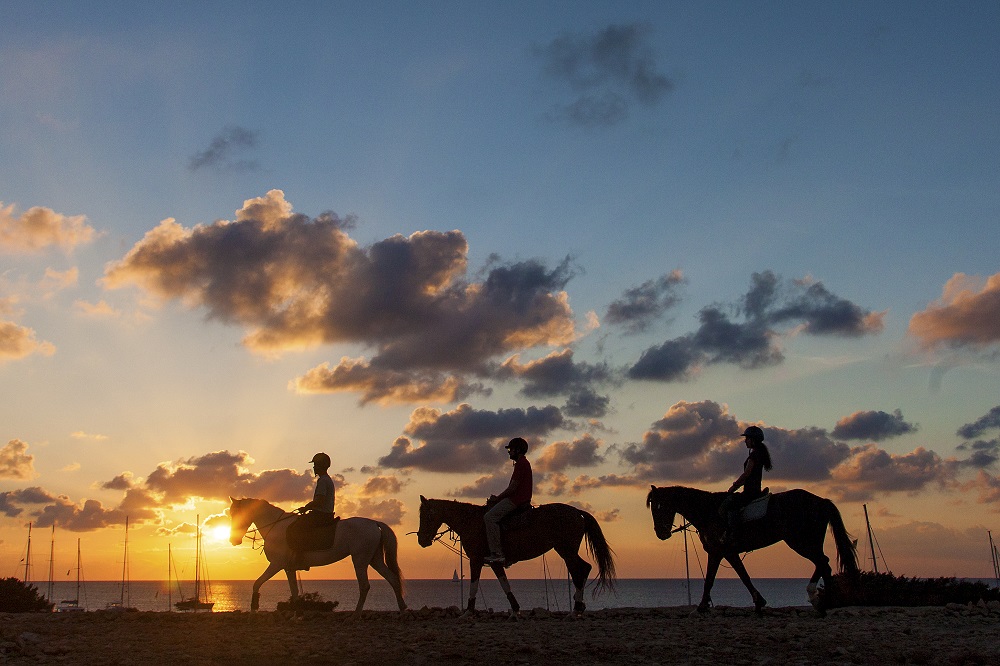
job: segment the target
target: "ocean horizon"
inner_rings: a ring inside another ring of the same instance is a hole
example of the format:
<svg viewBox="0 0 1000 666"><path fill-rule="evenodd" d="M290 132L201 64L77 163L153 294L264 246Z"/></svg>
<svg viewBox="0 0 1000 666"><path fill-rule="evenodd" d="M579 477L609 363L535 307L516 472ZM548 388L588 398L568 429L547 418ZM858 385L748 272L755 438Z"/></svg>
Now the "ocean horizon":
<svg viewBox="0 0 1000 666"><path fill-rule="evenodd" d="M605 592L592 597L593 584L588 585L585 600L588 609L673 607L697 604L703 591L703 579L692 578L689 585L685 579L625 579L617 579L615 593ZM123 596L121 581L87 581L81 585L80 606L89 611L99 611L124 598L125 605L141 611L176 612L172 604L194 593L191 581L173 582L171 590L165 581L130 581ZM544 608L551 611L566 611L572 608L572 589L568 580L534 579L510 579L511 587L522 609ZM409 608L465 606L469 588L469 580L415 579L406 581L406 600ZM772 607L808 606L805 578L754 578L754 584ZM253 580L226 580L210 582L209 599L215 602L214 612L249 611ZM322 580L304 579L299 592L317 593L326 601L338 601L337 610L353 610L358 600L357 582L353 579ZM715 606L748 607L753 605L749 593L738 578L721 578L716 580L712 593ZM477 609L505 610L510 607L497 579L485 576L481 579L477 601ZM379 577L373 575L364 610L395 611L397 607L390 585ZM260 611L271 611L290 597L287 582L283 576L277 576L261 587ZM57 605L61 600L75 598L76 582L56 582L49 597L47 582L33 582L41 594ZM994 585L993 579L969 579Z"/></svg>

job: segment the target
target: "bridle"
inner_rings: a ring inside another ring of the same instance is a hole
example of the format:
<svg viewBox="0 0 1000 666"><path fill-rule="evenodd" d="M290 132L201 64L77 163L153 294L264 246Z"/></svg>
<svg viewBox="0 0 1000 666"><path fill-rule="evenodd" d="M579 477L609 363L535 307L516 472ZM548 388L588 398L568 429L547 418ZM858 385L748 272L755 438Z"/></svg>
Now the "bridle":
<svg viewBox="0 0 1000 666"><path fill-rule="evenodd" d="M273 529L275 525L295 515L294 513L285 511L281 516L272 522L257 526L251 529L248 524L247 529L243 536L243 540L250 539L252 550L256 550L263 551L264 542L269 534ZM261 542L261 547L256 545L258 538ZM256 524L253 520L251 524Z"/></svg>

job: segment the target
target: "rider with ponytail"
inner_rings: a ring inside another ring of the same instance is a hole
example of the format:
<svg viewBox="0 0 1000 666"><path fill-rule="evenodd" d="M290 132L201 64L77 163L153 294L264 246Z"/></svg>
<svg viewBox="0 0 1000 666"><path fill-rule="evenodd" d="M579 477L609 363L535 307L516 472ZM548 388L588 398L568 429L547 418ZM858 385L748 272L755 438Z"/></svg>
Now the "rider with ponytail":
<svg viewBox="0 0 1000 666"><path fill-rule="evenodd" d="M734 541L739 511L762 494L762 471L773 469L770 454L764 442L764 432L759 426L748 426L742 434L749 452L745 462L743 472L733 483L728 490L728 496L724 499L719 512L725 517L727 526L722 538L723 542L728 544ZM739 487L743 487L743 493L736 494Z"/></svg>

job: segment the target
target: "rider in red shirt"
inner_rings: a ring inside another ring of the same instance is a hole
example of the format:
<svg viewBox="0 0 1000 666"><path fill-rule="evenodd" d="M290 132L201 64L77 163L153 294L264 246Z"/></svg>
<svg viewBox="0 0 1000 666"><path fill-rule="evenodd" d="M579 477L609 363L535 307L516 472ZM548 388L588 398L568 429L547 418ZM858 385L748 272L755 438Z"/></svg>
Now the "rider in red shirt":
<svg viewBox="0 0 1000 666"><path fill-rule="evenodd" d="M518 437L511 440L505 447L514 465L512 476L508 486L501 494L489 497L488 503L491 507L484 516L487 538L491 552L483 561L488 565L502 563L506 560L502 550L499 523L502 518L516 509L530 504L533 486L531 466L525 455L528 449L528 443L522 438Z"/></svg>

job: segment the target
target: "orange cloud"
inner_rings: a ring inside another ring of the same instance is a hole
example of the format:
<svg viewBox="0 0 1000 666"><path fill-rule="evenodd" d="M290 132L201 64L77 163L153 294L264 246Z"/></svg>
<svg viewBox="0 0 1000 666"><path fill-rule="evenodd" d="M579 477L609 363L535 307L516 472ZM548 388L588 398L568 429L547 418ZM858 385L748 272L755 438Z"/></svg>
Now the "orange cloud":
<svg viewBox="0 0 1000 666"><path fill-rule="evenodd" d="M909 325L909 333L929 347L944 344L959 346L982 347L1000 342L1000 273L992 275L984 281L978 277L957 273L944 286L941 298L926 309L913 315Z"/></svg>
<svg viewBox="0 0 1000 666"><path fill-rule="evenodd" d="M20 359L36 353L42 355L49 356L55 353L55 346L48 342L37 340L36 333L33 329L20 326L12 322L0 321L0 364L6 360Z"/></svg>
<svg viewBox="0 0 1000 666"><path fill-rule="evenodd" d="M37 477L33 466L34 456L27 453L28 444L18 439L11 439L4 447L0 448L0 478L5 478L21 480L28 480Z"/></svg>
<svg viewBox="0 0 1000 666"><path fill-rule="evenodd" d="M45 207L32 207L19 216L14 215L14 204L4 207L0 201L0 251L11 253L34 253L55 245L68 252L78 246L90 242L96 235L95 229L86 224L86 216L65 216Z"/></svg>

